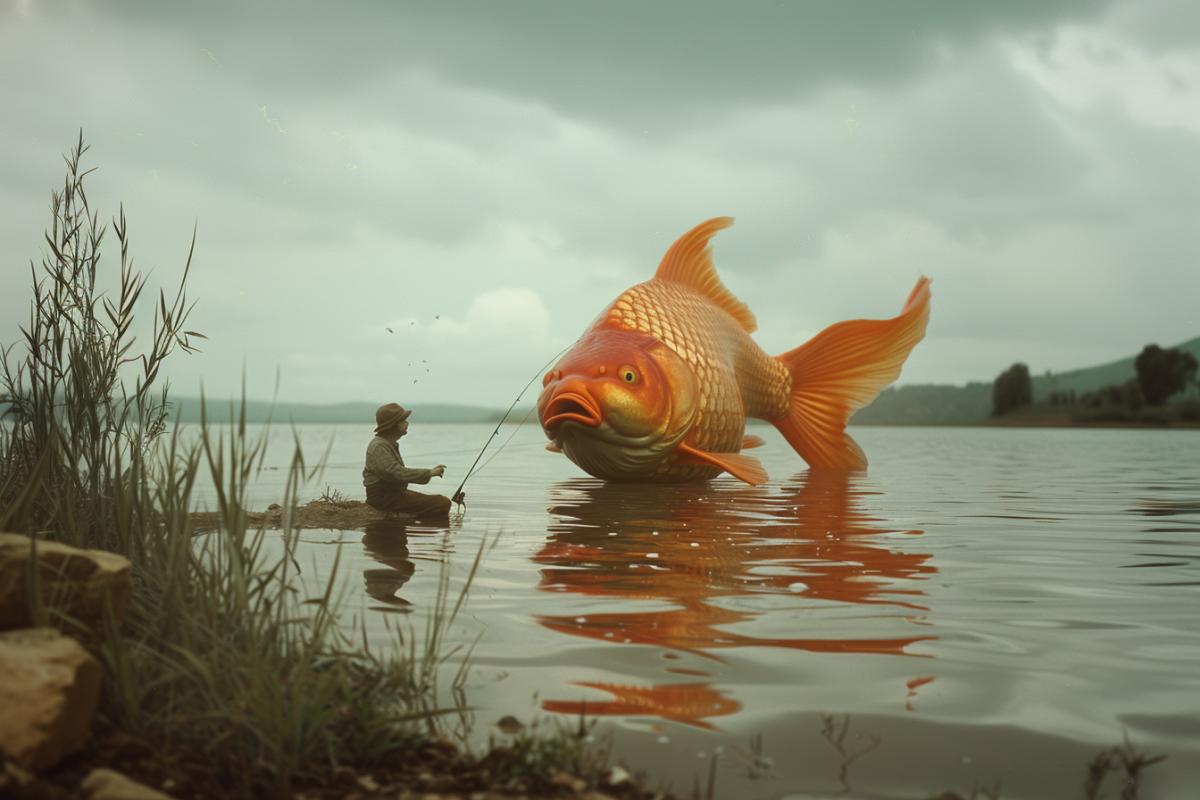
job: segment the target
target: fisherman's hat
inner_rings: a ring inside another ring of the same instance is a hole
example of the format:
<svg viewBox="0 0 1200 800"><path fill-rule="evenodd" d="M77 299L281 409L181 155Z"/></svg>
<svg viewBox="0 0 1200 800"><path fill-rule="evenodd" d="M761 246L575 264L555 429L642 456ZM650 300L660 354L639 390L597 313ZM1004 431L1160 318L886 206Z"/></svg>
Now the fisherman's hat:
<svg viewBox="0 0 1200 800"><path fill-rule="evenodd" d="M408 418L411 413L411 409L407 409L396 403L388 403L377 408L375 416L377 425L376 424L375 433L380 433L399 424Z"/></svg>

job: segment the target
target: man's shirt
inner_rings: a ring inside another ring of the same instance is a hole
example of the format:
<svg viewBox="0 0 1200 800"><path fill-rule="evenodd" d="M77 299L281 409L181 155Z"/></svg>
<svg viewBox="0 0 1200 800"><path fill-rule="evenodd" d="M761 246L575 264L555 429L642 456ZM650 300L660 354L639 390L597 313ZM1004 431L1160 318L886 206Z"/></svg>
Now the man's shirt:
<svg viewBox="0 0 1200 800"><path fill-rule="evenodd" d="M380 436L375 436L368 445L363 473L363 487L370 487L381 483L401 490L406 489L408 483L427 484L433 475L430 469L407 468L399 453L398 442L392 442Z"/></svg>

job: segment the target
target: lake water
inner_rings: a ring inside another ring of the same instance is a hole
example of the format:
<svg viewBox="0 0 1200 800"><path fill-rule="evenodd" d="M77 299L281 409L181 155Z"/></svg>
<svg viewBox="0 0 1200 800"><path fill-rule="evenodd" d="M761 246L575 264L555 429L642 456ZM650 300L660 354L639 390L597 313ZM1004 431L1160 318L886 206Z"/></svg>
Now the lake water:
<svg viewBox="0 0 1200 800"><path fill-rule="evenodd" d="M714 758L716 796L728 798L830 797L909 798L999 784L1003 798L1081 798L1088 760L1126 737L1142 752L1169 758L1145 772L1141 798L1195 798L1200 784L1200 431L946 428L854 428L871 461L869 473L847 477L810 473L773 428L756 429L768 443L757 451L773 480L750 488L729 478L685 486L617 486L593 480L560 455L547 453L538 426L504 427L467 486L467 513L447 528L387 523L363 532L304 531L297 557L314 592L325 579L340 547L347 625L357 616L381 647L391 641L387 621L422 629L444 562L459 586L483 540L492 541L452 639L474 645L466 699L475 707L473 739L484 743L503 715L574 724L581 712L599 721L594 734L611 737L617 759L687 792L697 780L705 785ZM295 430L311 461L323 455L327 467L301 500L332 490L361 499L360 468L370 426L301 426ZM410 466L448 465L447 477L429 488L452 493L493 427L424 425L416 418L401 448ZM266 469L252 488L253 508L281 500L293 431L272 430Z"/></svg>

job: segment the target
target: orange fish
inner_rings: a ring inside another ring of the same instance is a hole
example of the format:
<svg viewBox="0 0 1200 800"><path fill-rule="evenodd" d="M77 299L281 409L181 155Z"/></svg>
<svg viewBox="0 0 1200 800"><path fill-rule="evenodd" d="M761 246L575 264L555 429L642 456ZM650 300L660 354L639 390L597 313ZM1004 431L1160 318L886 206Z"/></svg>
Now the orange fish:
<svg viewBox="0 0 1200 800"><path fill-rule="evenodd" d="M589 474L610 481L674 481L712 478L724 471L752 485L768 480L760 461L740 451L763 444L760 438L743 434L747 416L770 421L812 468L865 469L867 457L844 429L849 416L895 379L912 348L923 338L929 315L930 279L920 278L899 315L888 320L852 320L833 324L806 343L777 357L765 353L750 336L757 326L754 314L722 285L711 260L710 238L734 220L721 216L702 223L680 237L667 252L652 279L629 288L614 300L545 377L538 403L539 420L551 442L546 449L562 452Z"/></svg>

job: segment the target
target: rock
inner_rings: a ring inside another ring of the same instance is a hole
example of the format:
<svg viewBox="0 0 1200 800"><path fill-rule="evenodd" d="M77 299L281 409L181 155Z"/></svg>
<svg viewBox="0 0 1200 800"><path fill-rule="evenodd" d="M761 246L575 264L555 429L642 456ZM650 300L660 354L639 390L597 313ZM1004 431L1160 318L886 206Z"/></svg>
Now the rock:
<svg viewBox="0 0 1200 800"><path fill-rule="evenodd" d="M619 786L632 780L632 777L628 771L617 765L613 765L606 777L606 783L611 786Z"/></svg>
<svg viewBox="0 0 1200 800"><path fill-rule="evenodd" d="M525 727L518 719L511 715L505 715L494 724L504 733L508 735L514 735L521 732Z"/></svg>
<svg viewBox="0 0 1200 800"><path fill-rule="evenodd" d="M122 556L100 550L84 550L54 542L39 540L36 548L41 596L47 605L61 611L73 619L93 627L103 616L106 603L110 605L117 620L122 619L129 602L131 591L131 563ZM31 541L28 537L0 532L0 630L23 627L31 624L28 596L28 580L30 573Z"/></svg>
<svg viewBox="0 0 1200 800"><path fill-rule="evenodd" d="M570 790L575 793L581 793L587 786L586 781L568 772L559 770L550 779L550 784Z"/></svg>
<svg viewBox="0 0 1200 800"><path fill-rule="evenodd" d="M56 763L65 755L77 749L88 737L99 699L102 674L101 667L79 643L49 627L0 632L0 704L4 711L0 718L0 750L20 766L33 771L41 770Z"/></svg>
<svg viewBox="0 0 1200 800"><path fill-rule="evenodd" d="M84 779L81 785L84 797L90 800L173 800L169 795L141 784L114 770L102 768L92 770Z"/></svg>

